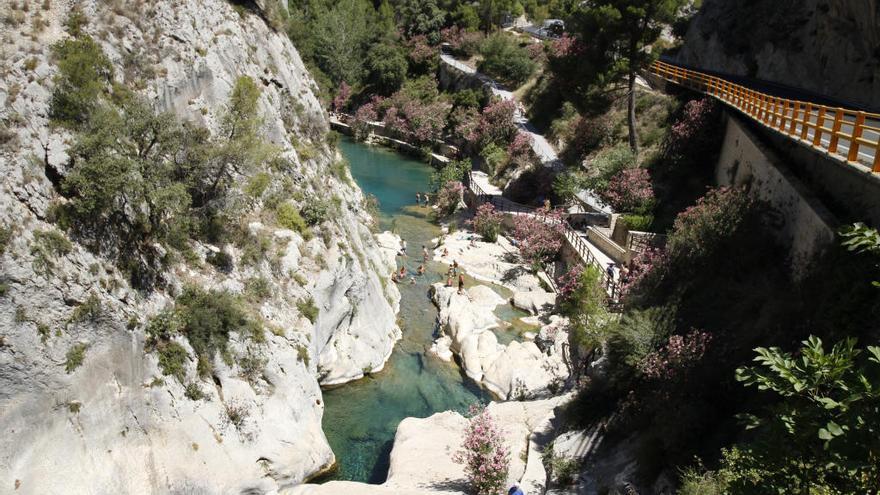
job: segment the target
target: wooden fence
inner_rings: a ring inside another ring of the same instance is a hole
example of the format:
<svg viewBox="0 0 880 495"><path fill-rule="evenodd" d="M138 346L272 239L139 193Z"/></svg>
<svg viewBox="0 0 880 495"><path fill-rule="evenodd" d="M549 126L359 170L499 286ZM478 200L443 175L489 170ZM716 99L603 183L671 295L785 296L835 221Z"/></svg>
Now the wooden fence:
<svg viewBox="0 0 880 495"><path fill-rule="evenodd" d="M867 166L873 173L880 173L880 114L827 106L768 95L708 74L657 61L652 64L650 71L657 77L681 86L713 96L749 116L756 121L793 139L810 145L850 163Z"/></svg>

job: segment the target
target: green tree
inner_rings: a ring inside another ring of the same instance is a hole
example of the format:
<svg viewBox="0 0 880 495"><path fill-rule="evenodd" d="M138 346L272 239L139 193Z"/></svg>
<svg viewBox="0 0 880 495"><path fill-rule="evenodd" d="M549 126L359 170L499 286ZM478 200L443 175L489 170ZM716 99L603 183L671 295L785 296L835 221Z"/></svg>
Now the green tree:
<svg viewBox="0 0 880 495"><path fill-rule="evenodd" d="M756 366L740 368L736 373L737 380L748 386L772 393L780 400L759 415L744 415L749 428L759 428L760 435L755 443L743 449L747 456L734 462L725 460L731 493L875 493L880 484L880 386L880 347L868 346L866 350L857 349L855 338L840 341L827 352L819 338L811 336L796 355L774 348L757 348ZM752 476L754 467L761 476Z"/></svg>
<svg viewBox="0 0 880 495"><path fill-rule="evenodd" d="M75 165L63 183L63 189L71 198L71 206L83 229L93 229L96 236L100 235L100 230L108 228L132 244L144 244L165 238L191 202L185 185L176 179L182 173L176 154L182 145L184 136L182 128L175 118L169 113L156 114L141 99L131 99L125 103L120 112L108 107L101 107L95 110L85 130L70 149Z"/></svg>
<svg viewBox="0 0 880 495"><path fill-rule="evenodd" d="M845 239L843 244L848 250L857 252L870 254L880 258L880 232L867 226L862 223L856 223L849 228L843 231L842 234ZM880 282L874 281L874 285L880 288Z"/></svg>
<svg viewBox="0 0 880 495"><path fill-rule="evenodd" d="M579 17L579 24L582 39L591 41L594 46L602 47L605 56L603 72L611 75L610 79L617 74L625 75L627 82L629 144L634 153L638 154L638 139L636 123L636 106L635 102L636 80L638 72L651 64L657 55L650 47L658 40L663 31L677 19L683 7L690 3L688 0L602 0L586 6Z"/></svg>
<svg viewBox="0 0 880 495"><path fill-rule="evenodd" d="M515 88L521 85L534 73L536 66L526 51L522 48L511 38L503 33L497 33L487 38L480 47L480 51L484 59L478 64L478 69L503 83L508 84Z"/></svg>
<svg viewBox="0 0 880 495"><path fill-rule="evenodd" d="M298 7L290 17L294 20L289 23L288 33L307 59L312 61L327 76L335 87L343 81L357 88L362 83L366 74L365 61L368 45L376 33L374 23L376 12L367 0L341 0L337 2L326 2L319 0L311 0Z"/></svg>
<svg viewBox="0 0 880 495"><path fill-rule="evenodd" d="M471 5L464 3L460 3L452 14L455 22L460 28L468 30L477 30L480 26L480 17L476 9Z"/></svg>
<svg viewBox="0 0 880 495"><path fill-rule="evenodd" d="M370 74L370 82L374 90L380 94L389 95L398 90L406 79L408 63L405 55L399 46L391 43L373 45L367 57L367 64Z"/></svg>
<svg viewBox="0 0 880 495"><path fill-rule="evenodd" d="M439 8L435 0L400 0L398 6L399 17L405 34L410 37L417 35L426 35L430 43L435 43L439 42L439 30L442 28L445 21L445 12Z"/></svg>
<svg viewBox="0 0 880 495"><path fill-rule="evenodd" d="M235 174L245 174L257 164L267 159L272 151L265 143L259 133L264 122L259 113L258 102L261 92L259 86L249 76L240 76L235 83L226 108L221 117L221 132L224 138L212 154L209 165L205 171L205 176L209 183L205 192L206 200L213 198L227 188Z"/></svg>
<svg viewBox="0 0 880 495"><path fill-rule="evenodd" d="M98 103L101 95L109 86L113 78L113 66L99 45L90 37L84 34L80 36L63 40L53 45L52 52L58 64L58 72L54 80L55 84L49 110L50 116L57 121L70 125L79 125L85 122Z"/></svg>

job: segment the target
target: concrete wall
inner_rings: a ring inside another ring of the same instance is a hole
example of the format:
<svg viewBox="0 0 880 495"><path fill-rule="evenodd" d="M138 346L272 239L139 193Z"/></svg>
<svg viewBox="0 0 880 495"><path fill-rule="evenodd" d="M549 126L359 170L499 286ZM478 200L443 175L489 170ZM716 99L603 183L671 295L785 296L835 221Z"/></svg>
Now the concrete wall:
<svg viewBox="0 0 880 495"><path fill-rule="evenodd" d="M719 186L744 186L756 197L768 203L774 210L775 225L779 240L790 247L790 257L796 274L813 258L834 240L838 222L811 191L789 169L776 153L758 139L755 133L736 115L728 113L725 117L727 124L721 153L716 168L716 181Z"/></svg>

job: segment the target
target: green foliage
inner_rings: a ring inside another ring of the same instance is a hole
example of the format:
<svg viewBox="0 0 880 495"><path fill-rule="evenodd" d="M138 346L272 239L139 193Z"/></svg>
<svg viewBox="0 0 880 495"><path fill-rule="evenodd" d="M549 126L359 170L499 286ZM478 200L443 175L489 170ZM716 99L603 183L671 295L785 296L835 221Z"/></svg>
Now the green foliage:
<svg viewBox="0 0 880 495"><path fill-rule="evenodd" d="M480 155L484 161L487 171L492 176L494 176L502 171L504 163L507 163L508 156L505 150L493 142L486 145L480 153Z"/></svg>
<svg viewBox="0 0 880 495"><path fill-rule="evenodd" d="M102 310L100 299L98 297L95 293L90 293L87 299L81 304L76 307L72 313L68 321L72 323L94 322L101 316Z"/></svg>
<svg viewBox="0 0 880 495"><path fill-rule="evenodd" d="M368 44L373 36L373 21L376 15L372 5L365 0L342 0L338 2L310 2L291 12L291 21L288 25L288 32L305 59L312 61L330 80L335 87L343 82L356 87L360 86L366 73L365 66Z"/></svg>
<svg viewBox="0 0 880 495"><path fill-rule="evenodd" d="M254 175L249 179L247 184L244 189L244 192L253 198L260 198L266 190L270 183L271 179L271 175L265 172L261 172Z"/></svg>
<svg viewBox="0 0 880 495"><path fill-rule="evenodd" d="M247 295L248 299L254 302L260 303L268 299L272 295L270 282L266 278L260 277L252 277L245 281L245 286L244 290Z"/></svg>
<svg viewBox="0 0 880 495"><path fill-rule="evenodd" d="M774 493L787 488L793 493L813 493L835 488L844 493L866 493L880 485L880 390L876 386L880 377L880 347L868 346L866 350L857 349L855 338L840 341L827 352L819 338L811 336L803 345L797 357L778 348L756 348L758 366L738 368L736 376L740 382L777 395L780 400L759 415L744 415L748 428L760 428L760 439L746 450L768 474L759 483L728 468L736 465L728 460L725 467L734 474L729 483L731 493Z"/></svg>
<svg viewBox="0 0 880 495"><path fill-rule="evenodd" d="M4 225L0 225L0 257L4 254L12 239L13 233L13 228L9 226Z"/></svg>
<svg viewBox="0 0 880 495"><path fill-rule="evenodd" d="M400 0L397 7L402 26L405 32L409 36L420 35L426 35L431 43L435 43L439 41L439 31L445 20L445 12L439 8L435 0Z"/></svg>
<svg viewBox="0 0 880 495"><path fill-rule="evenodd" d="M331 206L329 202L325 200L319 200L315 199L306 203L306 205L302 208L301 213L302 218L305 220L306 224L311 226L320 224L326 221L329 217L331 210Z"/></svg>
<svg viewBox="0 0 880 495"><path fill-rule="evenodd" d="M454 160L447 163L434 170L431 176L431 183L433 191L437 191L449 182L461 182L467 174L471 171L472 167L470 159L464 159L462 160Z"/></svg>
<svg viewBox="0 0 880 495"><path fill-rule="evenodd" d="M349 172L349 163L345 160L335 160L330 166L330 171L332 175L346 184L351 184L351 180Z"/></svg>
<svg viewBox="0 0 880 495"><path fill-rule="evenodd" d="M189 355L186 349L181 345L176 342L165 342L158 346L157 350L158 358L158 364L164 375L175 377L181 384L185 381L186 368L186 364L189 359Z"/></svg>
<svg viewBox="0 0 880 495"><path fill-rule="evenodd" d="M83 364L87 348L88 350L88 345L84 343L76 343L66 352L65 370L68 374L73 372L77 368Z"/></svg>
<svg viewBox="0 0 880 495"><path fill-rule="evenodd" d="M195 401L203 400L206 396L205 394L197 382L191 382L186 385L184 395L189 399Z"/></svg>
<svg viewBox="0 0 880 495"><path fill-rule="evenodd" d="M856 223L849 228L844 230L841 234L845 239L842 245L850 251L871 254L880 259L880 232L867 226L862 223ZM874 281L873 285L880 288L880 282Z"/></svg>
<svg viewBox="0 0 880 495"><path fill-rule="evenodd" d="M174 308L161 312L148 323L146 330L148 337L147 350L158 350L160 365L164 374L176 376L183 384L184 364L189 357L186 350L172 340L175 335L181 334L185 336L199 359L197 369L201 377L211 373L213 357L219 352L223 357L228 355L227 345L230 333L235 332L259 342L264 337L262 327L245 313L239 298L228 292L216 290L207 291L190 285L176 299Z"/></svg>
<svg viewBox="0 0 880 495"><path fill-rule="evenodd" d="M56 230L37 230L33 232L34 238L30 248L30 252L34 258L33 263L34 271L47 275L55 268L55 259L60 256L64 256L72 252L73 246L71 242L62 234Z"/></svg>
<svg viewBox="0 0 880 495"><path fill-rule="evenodd" d="M652 215L642 215L626 214L621 216L618 221L622 222L629 231L649 231L654 219Z"/></svg>
<svg viewBox="0 0 880 495"><path fill-rule="evenodd" d="M276 211L276 220L278 224L285 228L298 232L304 236L310 232L306 220L301 216L299 212L291 203L287 202L279 205Z"/></svg>
<svg viewBox="0 0 880 495"><path fill-rule="evenodd" d="M398 90L407 78L408 62L405 54L399 46L391 43L384 43L373 46L367 55L366 66L369 72L369 80L373 90L378 94L389 95Z"/></svg>
<svg viewBox="0 0 880 495"><path fill-rule="evenodd" d="M315 322L319 314L319 308L315 304L314 300L310 295L308 298L304 298L299 300L296 304L296 306L299 312L308 319L311 323Z"/></svg>
<svg viewBox="0 0 880 495"><path fill-rule="evenodd" d="M308 347L301 344L297 346L297 357L298 361L302 362L308 368L310 361L310 357Z"/></svg>
<svg viewBox="0 0 880 495"><path fill-rule="evenodd" d="M234 267L233 257L224 251L209 251L206 257L206 261L223 273L230 273Z"/></svg>
<svg viewBox="0 0 880 495"><path fill-rule="evenodd" d="M626 168L635 166L636 161L636 157L628 147L620 145L612 148L605 149L594 157L589 163L588 168L588 173L584 182L586 187L597 192L604 191L608 186L610 179Z"/></svg>
<svg viewBox="0 0 880 495"><path fill-rule="evenodd" d="M55 78L55 87L53 91L49 112L52 119L64 124L74 126L84 123L98 103L100 96L106 91L113 79L113 66L101 48L90 36L79 34L56 43L51 49L58 64L58 73Z"/></svg>
<svg viewBox="0 0 880 495"><path fill-rule="evenodd" d="M519 86L529 79L536 69L536 65L529 56L527 51L522 48L511 38L507 34L497 33L487 38L479 48L483 58L478 65L479 70L497 80L514 88Z"/></svg>
<svg viewBox="0 0 880 495"><path fill-rule="evenodd" d="M267 361L267 359L258 354L254 350L249 348L247 352L244 356L239 357L238 362L242 377L246 379L250 383L254 385L264 372Z"/></svg>

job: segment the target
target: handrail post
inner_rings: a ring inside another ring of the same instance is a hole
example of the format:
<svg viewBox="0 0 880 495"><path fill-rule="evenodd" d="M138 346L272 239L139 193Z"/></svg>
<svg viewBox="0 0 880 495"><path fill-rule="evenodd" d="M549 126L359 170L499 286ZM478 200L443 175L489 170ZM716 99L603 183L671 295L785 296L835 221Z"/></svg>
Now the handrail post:
<svg viewBox="0 0 880 495"><path fill-rule="evenodd" d="M836 153L838 148L840 128L841 128L843 115L843 111L841 108L837 108L835 112L830 141L828 149L829 153Z"/></svg>
<svg viewBox="0 0 880 495"><path fill-rule="evenodd" d="M788 100L783 100L783 106L779 124L779 129L783 132L785 132L786 122L787 115L790 107Z"/></svg>
<svg viewBox="0 0 880 495"><path fill-rule="evenodd" d="M808 136L809 127L812 125L810 120L812 111L812 103L806 103L805 110L803 119L803 123L801 131L801 139L806 140Z"/></svg>
<svg viewBox="0 0 880 495"><path fill-rule="evenodd" d="M800 102L794 102L792 110L792 118L789 126L789 130L788 135L795 135L797 131L797 121L799 113L800 106Z"/></svg>
<svg viewBox="0 0 880 495"><path fill-rule="evenodd" d="M878 137L878 141L874 148L875 156L873 165L872 170L874 172L880 172L880 137Z"/></svg>
<svg viewBox="0 0 880 495"><path fill-rule="evenodd" d="M821 143L821 136L823 131L826 109L824 106L820 106L818 114L813 142L813 146L818 147Z"/></svg>
<svg viewBox="0 0 880 495"><path fill-rule="evenodd" d="M858 162L858 152L860 144L859 140L862 136L865 119L865 113L861 111L856 114L856 120L854 124L853 131L850 139L850 143L847 160L850 162ZM874 152L876 153L880 153L880 149Z"/></svg>

